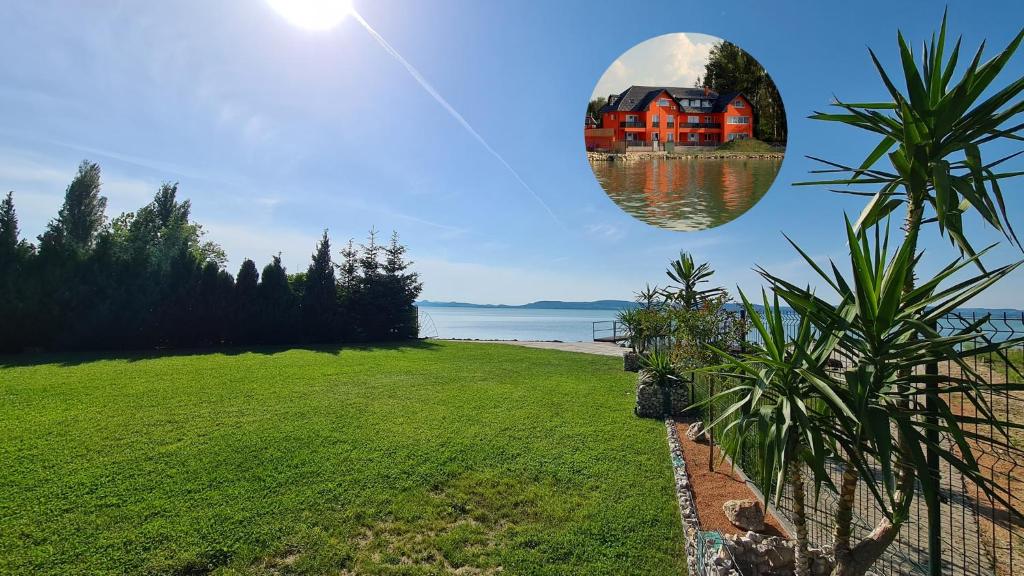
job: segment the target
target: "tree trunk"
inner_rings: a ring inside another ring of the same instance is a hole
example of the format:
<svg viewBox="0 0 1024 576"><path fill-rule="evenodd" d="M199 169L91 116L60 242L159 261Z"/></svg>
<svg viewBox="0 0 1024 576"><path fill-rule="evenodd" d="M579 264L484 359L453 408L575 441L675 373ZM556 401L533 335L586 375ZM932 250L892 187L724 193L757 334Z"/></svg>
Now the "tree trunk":
<svg viewBox="0 0 1024 576"><path fill-rule="evenodd" d="M832 576L863 576L897 537L900 527L883 517L868 536L851 548L850 544L852 515L858 475L852 466L847 465L843 475L839 504L837 508L834 548L836 563ZM912 183L908 192L908 207L903 229L905 243L910 243L912 253L916 252L917 234L923 216L923 193ZM896 441L900 448L894 455L898 472L896 501L902 502L913 493L914 471L904 456L907 452L905 445L908 441L901 433ZM904 282L903 294L911 292L915 286L915 278L912 270Z"/></svg>
<svg viewBox="0 0 1024 576"><path fill-rule="evenodd" d="M852 517L858 479L857 474L853 466L847 464L843 473L840 488L839 500L835 515L835 525L833 541L833 548L837 565L834 572L834 576L841 576L847 574L840 569L850 563L851 548L850 543L852 527Z"/></svg>
<svg viewBox="0 0 1024 576"><path fill-rule="evenodd" d="M898 535L900 525L895 525L883 518L872 532L863 540L841 557L837 552L836 558L837 562L831 576L863 576L881 556Z"/></svg>
<svg viewBox="0 0 1024 576"><path fill-rule="evenodd" d="M798 463L791 465L791 476L790 480L793 488L793 521L796 531L795 566L795 576L808 576L810 572L808 553L808 547L805 511L805 490L802 472L802 464Z"/></svg>

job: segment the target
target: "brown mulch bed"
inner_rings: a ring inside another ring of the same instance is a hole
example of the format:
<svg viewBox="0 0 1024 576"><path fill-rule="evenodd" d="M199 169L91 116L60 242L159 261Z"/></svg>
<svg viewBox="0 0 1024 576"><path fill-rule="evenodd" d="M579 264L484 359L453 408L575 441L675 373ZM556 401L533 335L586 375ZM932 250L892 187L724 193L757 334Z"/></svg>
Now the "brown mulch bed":
<svg viewBox="0 0 1024 576"><path fill-rule="evenodd" d="M741 534L747 532L730 523L723 511L725 501L739 499L758 499L737 473L733 472L728 462L723 461L717 446L713 448L714 453L710 455L708 445L689 440L686 436L686 429L690 422L680 422L676 424L687 472L689 476L702 529L707 530L717 530L723 534ZM759 533L767 535L789 538L781 523L771 514L766 512L765 522L766 528ZM714 471L709 471L709 461L713 457Z"/></svg>

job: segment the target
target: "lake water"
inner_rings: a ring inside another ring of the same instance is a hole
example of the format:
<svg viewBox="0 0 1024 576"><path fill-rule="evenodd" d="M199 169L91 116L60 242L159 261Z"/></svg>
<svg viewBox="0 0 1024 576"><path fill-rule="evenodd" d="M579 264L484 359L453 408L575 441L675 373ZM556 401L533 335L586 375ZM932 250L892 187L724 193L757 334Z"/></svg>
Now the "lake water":
<svg viewBox="0 0 1024 576"><path fill-rule="evenodd" d="M672 230L687 231L701 230L725 224L746 212L763 197L775 179L781 166L782 159L658 159L627 161L594 161L591 165L597 179L611 199L628 213L647 223Z"/></svg>
<svg viewBox="0 0 1024 576"><path fill-rule="evenodd" d="M612 310L538 309L516 308L481 308L420 306L421 336L443 338L513 340L556 340L568 342L593 340L592 322L614 320L618 312Z"/></svg>

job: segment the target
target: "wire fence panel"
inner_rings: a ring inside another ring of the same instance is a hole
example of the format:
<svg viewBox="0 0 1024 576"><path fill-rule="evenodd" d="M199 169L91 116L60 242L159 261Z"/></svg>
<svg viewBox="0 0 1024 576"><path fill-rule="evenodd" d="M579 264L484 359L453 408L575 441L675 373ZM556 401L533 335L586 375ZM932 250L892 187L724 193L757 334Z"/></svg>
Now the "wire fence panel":
<svg viewBox="0 0 1024 576"><path fill-rule="evenodd" d="M939 523L943 574L1012 576L1024 573L1024 518L989 498L975 485L963 478L950 463L942 461L939 470L941 481ZM981 439L972 440L972 449L984 474L1019 510L1024 509L1024 430L1013 428L1005 431L1009 439L995 425L979 423L972 426ZM918 485L910 517L902 526L897 539L871 571L878 574L929 574L929 530L927 505ZM1024 345L1015 345L1004 355L989 353L972 359L970 368L991 384L1021 383L1020 369L1024 364ZM813 485L807 483L808 536L813 546L823 547L831 544L834 527L833 513L838 495L825 489L815 498ZM1000 342L1024 336L1024 312L994 314L981 326L979 338L963 346L981 346L989 342ZM1024 425L1024 393L1003 391L996 387L987 393L987 403L996 419ZM858 490L854 518L854 538L865 538L884 516L866 489ZM729 385L717 377L697 375L693 378L691 394L695 401L704 400ZM950 334L984 318L981 313L949 314L936 327L941 334ZM748 437L736 464L746 471L755 472L761 459L759 439ZM702 408L701 418L709 424L732 402L725 399ZM950 398L950 408L962 416L977 416L974 405L960 397ZM954 362L946 361L930 368L940 374L958 378L962 369ZM783 316L787 337L795 337L800 318L792 312ZM786 488L777 509L788 517L792 510L791 488ZM842 462L830 462L829 473L837 484L843 471ZM838 371L846 367L849 361L837 356L829 361L829 367ZM757 333L753 331L747 334L747 343L761 344ZM721 434L722 424L709 431L712 435Z"/></svg>

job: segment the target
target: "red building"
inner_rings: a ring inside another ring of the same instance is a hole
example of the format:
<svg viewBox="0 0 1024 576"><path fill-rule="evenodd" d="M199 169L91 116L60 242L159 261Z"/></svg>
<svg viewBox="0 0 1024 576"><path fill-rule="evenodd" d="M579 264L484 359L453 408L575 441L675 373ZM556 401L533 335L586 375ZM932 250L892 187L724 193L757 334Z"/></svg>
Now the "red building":
<svg viewBox="0 0 1024 576"><path fill-rule="evenodd" d="M754 112L748 99L738 92L722 94L700 88L632 86L620 94L609 96L607 104L598 111L599 127L585 126L585 138L587 149L623 149L627 147L662 147L670 141L675 145L698 146L716 146L728 140L753 137Z"/></svg>

